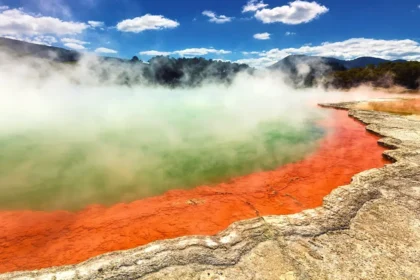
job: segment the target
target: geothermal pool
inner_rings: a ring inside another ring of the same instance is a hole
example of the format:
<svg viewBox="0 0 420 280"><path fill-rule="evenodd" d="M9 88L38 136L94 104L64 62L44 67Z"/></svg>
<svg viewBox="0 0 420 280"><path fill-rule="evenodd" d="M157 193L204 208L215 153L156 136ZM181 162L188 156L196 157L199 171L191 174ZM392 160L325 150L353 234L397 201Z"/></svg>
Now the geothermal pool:
<svg viewBox="0 0 420 280"><path fill-rule="evenodd" d="M138 160L128 164L96 159L95 163L106 163L106 168L92 176L93 166L86 158L94 147L84 143L74 151L70 149L74 144L65 143L66 147L50 145L40 148L38 137L26 136L17 141L5 140L11 147L6 154L12 162L3 161L2 166L14 171L13 163L26 159L28 152L34 160L45 163L36 170L49 174L48 168L55 170L54 175L64 175L57 170L69 167L80 158L84 158L86 163L63 178L49 177L44 178L35 172L32 177L15 184L31 183L36 190L26 195L22 189L8 193L9 199L3 199L10 209L0 210L0 272L35 269L77 263L106 252L133 248L153 241L187 235L214 235L236 221L266 215L295 213L322 205L322 198L338 186L348 184L353 175L367 169L383 166L386 162L382 157L383 148L377 145L378 137L367 133L363 125L347 116L347 112L326 110L332 113L329 117L291 127L279 120L258 124L249 137L236 139L237 133L231 133L236 141L220 142L219 138L206 139L189 135L187 150L169 149L172 155L164 148L168 143L151 141L149 148L142 140L144 134L138 136L132 128L125 130L126 136L114 132L106 134L106 143L129 148L122 156L132 158L134 151L153 151L158 157L166 155L165 163L168 167L152 170L162 162L140 171L150 174L144 177L128 176L132 181L123 184L119 181L125 177L118 172L131 172L142 160ZM147 182L158 190L142 191ZM108 156L109 146L96 156L101 155ZM75 205L83 210L68 211L64 209L74 209ZM69 156L62 162L58 159L64 155ZM53 202L55 196L62 199L57 203ZM126 199L133 202L127 203L118 203ZM183 121L187 132L191 128ZM87 178L72 178L78 174ZM188 186L183 191L177 186ZM42 180L50 184L43 187ZM109 189L102 184L108 182ZM117 176L113 181L109 176ZM152 183L154 175L157 183ZM163 186L168 182L173 182L168 186ZM149 139L160 139L156 136ZM117 168L116 175L112 173Z"/></svg>
<svg viewBox="0 0 420 280"><path fill-rule="evenodd" d="M291 89L278 76L264 72L239 75L229 86L209 83L193 89L183 88L173 89L140 85L122 86L117 83L97 79L89 60L59 70L41 61L41 68L5 59L0 68L0 272L36 269L78 263L104 253L137 247L154 241L188 235L213 235L236 221L266 215L290 214L322 205L322 199L338 186L348 184L355 173L386 164L382 157L383 148L377 145L377 137L366 132L364 126L347 116L347 112L322 109L313 105L324 100L331 101L342 95L315 89Z"/></svg>
<svg viewBox="0 0 420 280"><path fill-rule="evenodd" d="M314 122L319 116L314 115L315 120L305 120L298 125L290 123L282 117L274 116L243 127L243 120L224 111L221 106L175 104L162 105L154 112L145 115L132 113L128 114L117 113L120 120L112 119L103 112L99 115L84 112L83 118L77 117L76 121L70 118L55 122L38 123L21 129L0 131L0 192L0 210L62 210L77 211L94 204L108 206L121 202L127 202L163 194L171 189L188 189L196 186L220 183L230 178L266 170L272 170L279 166L299 160L315 149L325 130ZM138 109L142 110L140 103Z"/></svg>

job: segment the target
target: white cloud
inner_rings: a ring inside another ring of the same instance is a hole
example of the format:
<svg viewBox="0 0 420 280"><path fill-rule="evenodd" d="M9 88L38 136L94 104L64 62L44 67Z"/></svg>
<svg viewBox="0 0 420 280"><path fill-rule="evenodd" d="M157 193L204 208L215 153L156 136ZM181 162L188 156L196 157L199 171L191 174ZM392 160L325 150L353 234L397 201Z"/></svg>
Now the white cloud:
<svg viewBox="0 0 420 280"><path fill-rule="evenodd" d="M64 45L65 46L71 49L78 50L85 50L86 48L85 44L86 45L91 44L88 42L72 38L62 38L61 41Z"/></svg>
<svg viewBox="0 0 420 280"><path fill-rule="evenodd" d="M66 43L72 43L80 45L91 44L88 42L82 41L77 39L71 38L63 38L62 37L61 42Z"/></svg>
<svg viewBox="0 0 420 280"><path fill-rule="evenodd" d="M218 50L211 48L210 49L206 48L188 48L190 49L181 50L173 52L175 54L177 54L183 56L203 56L209 54L220 54L218 55L225 54L229 54L232 52L230 51L222 50Z"/></svg>
<svg viewBox="0 0 420 280"><path fill-rule="evenodd" d="M205 16L209 17L209 21L212 22L219 24L230 22L231 22L233 18L232 17L228 17L224 15L218 15L211 11L204 11L201 13Z"/></svg>
<svg viewBox="0 0 420 280"><path fill-rule="evenodd" d="M171 52L167 52L152 50L148 50L150 51L143 51L139 53L140 55L155 56L167 56L171 54Z"/></svg>
<svg viewBox="0 0 420 280"><path fill-rule="evenodd" d="M321 5L316 2L310 2L297 0L286 5L280 7L276 7L272 9L266 9L258 10L255 15L256 18L264 23L271 23L280 22L286 24L292 24L290 25L305 23L309 22L313 20L319 16L329 11L327 7Z"/></svg>
<svg viewBox="0 0 420 280"><path fill-rule="evenodd" d="M390 60L399 59L416 60L420 59L420 44L417 42L409 39L403 40L384 40L360 38L356 38L338 42L333 42L335 43L326 42L318 46L304 46L298 49L286 49L286 51L312 55L334 57L347 60L365 56L371 56Z"/></svg>
<svg viewBox="0 0 420 280"><path fill-rule="evenodd" d="M258 58L252 58L240 59L234 62L241 64L246 64L252 67L261 68L267 67L273 65L276 61L273 60L265 57L262 57Z"/></svg>
<svg viewBox="0 0 420 280"><path fill-rule="evenodd" d="M266 32L264 33L262 33L254 34L253 37L258 40L268 40L270 39L270 35L272 34Z"/></svg>
<svg viewBox="0 0 420 280"><path fill-rule="evenodd" d="M86 49L84 45L79 44L75 43L66 43L63 45L71 49L76 50L84 50Z"/></svg>
<svg viewBox="0 0 420 280"><path fill-rule="evenodd" d="M112 49L101 47L99 49L98 47L95 51L95 53L110 54L115 54L119 52L117 51Z"/></svg>
<svg viewBox="0 0 420 280"><path fill-rule="evenodd" d="M288 32L290 31L286 32L285 33L286 36L292 36L297 34L294 32Z"/></svg>
<svg viewBox="0 0 420 280"><path fill-rule="evenodd" d="M0 14L0 35L19 36L55 35L59 36L73 34L79 34L89 27L87 24L81 22L63 21L57 18L29 14L24 12L20 9L3 10Z"/></svg>
<svg viewBox="0 0 420 280"><path fill-rule="evenodd" d="M58 42L56 38L52 36L45 36L39 35L41 36L36 36L31 39L30 40L31 43L39 44L44 45L50 46L54 43L56 43Z"/></svg>
<svg viewBox="0 0 420 280"><path fill-rule="evenodd" d="M214 61L227 62L233 62L231 60L221 59L213 59Z"/></svg>
<svg viewBox="0 0 420 280"><path fill-rule="evenodd" d="M0 5L0 10L5 10L9 9L9 7L5 5L1 6Z"/></svg>
<svg viewBox="0 0 420 280"><path fill-rule="evenodd" d="M116 27L119 31L126 32L140 33L146 30L158 30L175 28L181 25L176 21L166 18L161 15L154 15L146 14L146 15L132 19L127 19L122 21L118 23Z"/></svg>
<svg viewBox="0 0 420 280"><path fill-rule="evenodd" d="M250 52L242 52L243 55L256 55L261 53L257 51L252 51Z"/></svg>
<svg viewBox="0 0 420 280"><path fill-rule="evenodd" d="M262 9L268 6L268 4L263 3L263 1L254 0L250 0L243 8L242 13L250 12L254 12L258 10Z"/></svg>
<svg viewBox="0 0 420 280"><path fill-rule="evenodd" d="M88 21L88 24L93 28L100 28L104 27L104 22L98 21Z"/></svg>
<svg viewBox="0 0 420 280"><path fill-rule="evenodd" d="M43 35L30 37L20 36L16 36L6 35L5 38L16 40L23 41L30 43L41 45L51 46L52 44L57 42L57 40L55 37L51 36L41 36Z"/></svg>
<svg viewBox="0 0 420 280"><path fill-rule="evenodd" d="M229 54L232 52L230 51L223 50L219 50L212 48L190 48L188 49L180 50L169 52L157 51L155 50L143 51L138 54L144 55L153 56L165 55L164 56L172 55L187 56L202 56L210 54L214 54L218 55Z"/></svg>
<svg viewBox="0 0 420 280"><path fill-rule="evenodd" d="M317 46L305 45L299 48L273 49L259 53L257 58L242 59L236 62L241 63L246 63L255 67L266 67L271 65L289 55L294 55L299 54L315 56L332 57L347 60L354 59L360 57L369 56L392 60L400 59L411 60L420 60L420 43L409 39L403 40L386 40L359 38L355 38L344 41L331 43L329 41Z"/></svg>

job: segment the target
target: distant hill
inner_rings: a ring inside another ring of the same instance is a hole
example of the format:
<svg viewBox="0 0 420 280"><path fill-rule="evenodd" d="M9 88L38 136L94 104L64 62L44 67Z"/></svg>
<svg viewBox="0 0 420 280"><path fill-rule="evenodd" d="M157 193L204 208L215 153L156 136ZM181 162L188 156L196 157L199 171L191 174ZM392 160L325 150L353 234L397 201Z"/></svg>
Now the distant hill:
<svg viewBox="0 0 420 280"><path fill-rule="evenodd" d="M360 57L353 60L346 61L344 60L339 60L342 65L346 68L349 69L365 67L369 65L378 65L382 63L390 62L389 60L381 59L382 58L368 57Z"/></svg>
<svg viewBox="0 0 420 280"><path fill-rule="evenodd" d="M18 56L31 56L33 57L49 59L60 62L74 62L80 59L81 54L77 52L61 48L43 45L41 45L0 37L0 49L9 52Z"/></svg>
<svg viewBox="0 0 420 280"><path fill-rule="evenodd" d="M89 77L95 78L102 83L112 83L123 84L128 86L141 84L148 85L161 85L171 87L196 87L206 82L225 83L229 84L238 73L244 71L252 72L254 70L247 65L216 60L209 60L202 58L176 58L164 56L159 56L151 58L147 63L140 60L135 56L131 60L112 57L102 57L98 56L99 60L91 61L92 65L85 70L89 71ZM15 40L0 37L0 50L9 54L15 57L30 57L46 59L59 63L78 62L84 54L78 52L56 47L41 45Z"/></svg>
<svg viewBox="0 0 420 280"><path fill-rule="evenodd" d="M347 89L359 86L363 84L368 84L376 87L389 88L396 85L412 90L420 89L420 62L416 61L394 61L392 62L387 62L376 65L370 65L363 67L354 68L343 71L337 71L330 74L331 79L328 79L328 84L336 88L343 88Z"/></svg>
<svg viewBox="0 0 420 280"><path fill-rule="evenodd" d="M328 57L311 56L301 55L290 55L279 61L268 68L272 70L278 70L285 74L286 80L295 86L302 87L314 86L319 83L325 83L325 79L329 77L331 73L359 68L363 68L369 65L377 66L391 61L379 58L371 57L362 57L352 60L344 60ZM407 62L403 60L392 61L395 62Z"/></svg>
<svg viewBox="0 0 420 280"><path fill-rule="evenodd" d="M318 65L322 63L327 64L331 64L332 67L335 64L341 64L341 61L337 59L324 57L311 56L301 55L291 55L284 58L271 66L267 67L270 69L285 70L287 71L291 69L297 69L299 65L300 64L304 64L312 66L314 66Z"/></svg>
<svg viewBox="0 0 420 280"><path fill-rule="evenodd" d="M373 57L362 57L349 61L326 57L298 55L291 55L268 67L272 70L278 70L282 72L281 77L289 84L296 87L310 87L316 85L332 86L339 88L349 88L365 83L370 83L377 86L388 87L396 84L412 89L418 88L420 84L420 62L409 62L402 60L390 61ZM91 77L96 77L100 83L121 84L130 86L138 84L155 85L161 85L171 87L196 87L206 82L223 83L231 83L237 74L244 71L252 74L254 69L245 64L241 64L201 58L177 58L161 56L151 58L148 62L144 62L135 57L131 60L112 57L99 57L89 69ZM0 37L0 50L16 57L32 57L46 59L56 62L63 67L67 67L66 63L78 62L84 54L75 51L56 47L35 44Z"/></svg>
<svg viewBox="0 0 420 280"><path fill-rule="evenodd" d="M322 63L332 68L330 70L347 69L351 69L356 68L365 67L369 65L378 65L382 63L391 62L405 62L405 60L398 60L392 61L374 57L360 57L353 60L342 60L334 58L328 57L311 56L301 55L290 55L281 60L269 67L269 69L278 69L283 70L291 67L295 67L300 63L307 64L313 66Z"/></svg>
<svg viewBox="0 0 420 280"><path fill-rule="evenodd" d="M279 61L273 65L268 68L271 70L277 70L282 72L286 81L294 86L301 87L307 87L312 86L316 84L318 80L320 80L331 72L335 71L346 70L347 68L342 64L340 60L333 58L320 57L300 55L291 55Z"/></svg>

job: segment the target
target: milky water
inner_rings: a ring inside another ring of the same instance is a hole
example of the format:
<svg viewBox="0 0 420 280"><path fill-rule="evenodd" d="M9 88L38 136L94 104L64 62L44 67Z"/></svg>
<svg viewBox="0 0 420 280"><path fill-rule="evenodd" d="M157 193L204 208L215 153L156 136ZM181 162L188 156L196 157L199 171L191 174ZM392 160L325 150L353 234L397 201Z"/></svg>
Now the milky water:
<svg viewBox="0 0 420 280"><path fill-rule="evenodd" d="M285 85L277 74L262 73L253 75L244 74L236 77L231 85L206 84L194 89L179 88L173 89L136 85L128 87L96 79L92 69L105 66L96 62L81 62L75 65L58 65L40 61L32 62L11 60L0 56L0 125L0 209L77 210L92 204L110 205L120 202L127 202L161 194L172 189L186 189L201 185L209 185L226 181L231 178L263 170L269 170L300 159L315 149L323 131L314 124L327 113L316 108L314 100L324 93L318 89L295 90ZM111 67L106 71L115 72L115 68Z"/></svg>
<svg viewBox="0 0 420 280"><path fill-rule="evenodd" d="M287 163L299 160L316 147L316 142L322 135L322 130L318 128L309 120L305 121L298 126L293 126L280 116L258 121L250 127L243 125L241 116L232 115L224 108L210 104L181 104L177 102L169 103L142 113L142 104L137 104L139 112L132 110L128 113L119 113L120 118L84 113L83 117L40 123L11 132L0 133L0 188L2 192L0 204L3 209L63 209L76 210L93 203L109 205L119 202L128 201L161 194L168 190L176 188L189 188L200 185L221 182L230 178L263 170L270 170Z"/></svg>

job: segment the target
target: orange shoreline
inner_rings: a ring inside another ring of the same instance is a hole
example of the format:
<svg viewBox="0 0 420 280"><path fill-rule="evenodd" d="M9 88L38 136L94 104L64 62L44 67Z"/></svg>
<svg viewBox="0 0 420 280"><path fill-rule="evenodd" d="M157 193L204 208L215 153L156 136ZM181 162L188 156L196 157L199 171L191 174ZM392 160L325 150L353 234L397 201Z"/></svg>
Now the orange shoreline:
<svg viewBox="0 0 420 280"><path fill-rule="evenodd" d="M260 172L237 178L215 186L203 186L188 190L172 190L163 195L126 204L118 204L111 207L93 206L76 213L63 211L49 212L17 211L0 211L0 272L7 272L19 270L29 270L78 263L103 253L137 247L153 241L189 235L213 235L229 226L232 222L264 215L289 214L320 206L324 197L337 187L349 183L353 175L365 170L382 166L388 162L382 156L384 148L377 144L378 137L367 132L362 124L348 117L347 111L334 111L328 122L324 121L323 126L330 128L317 151L301 161L283 166L273 171Z"/></svg>

